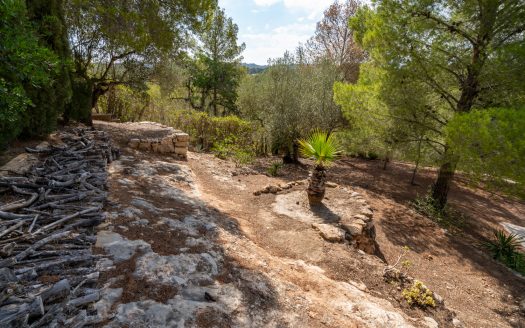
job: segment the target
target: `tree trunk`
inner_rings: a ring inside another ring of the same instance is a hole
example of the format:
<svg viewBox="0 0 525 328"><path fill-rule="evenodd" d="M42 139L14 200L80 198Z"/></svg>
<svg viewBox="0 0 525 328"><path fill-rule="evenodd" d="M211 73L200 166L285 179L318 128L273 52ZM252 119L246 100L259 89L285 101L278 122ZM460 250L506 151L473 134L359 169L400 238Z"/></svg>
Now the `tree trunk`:
<svg viewBox="0 0 525 328"><path fill-rule="evenodd" d="M384 158L383 168L381 169L386 170L387 168L387 166L390 161L390 160L392 156L392 150L388 150L386 153L385 157Z"/></svg>
<svg viewBox="0 0 525 328"><path fill-rule="evenodd" d="M411 179L411 185L416 185L415 180L416 175L420 161L421 155L421 147L422 139L420 138L418 142L416 164L413 171Z"/></svg>
<svg viewBox="0 0 525 328"><path fill-rule="evenodd" d="M217 109L217 90L218 89L214 88L213 93L213 114L216 118L218 116Z"/></svg>
<svg viewBox="0 0 525 328"><path fill-rule="evenodd" d="M435 183L433 184L431 192L431 196L434 202L435 209L443 210L446 206L448 194L454 175L456 167L458 160L458 156L453 155L446 151L444 155L445 159L443 163L440 167L437 179Z"/></svg>
<svg viewBox="0 0 525 328"><path fill-rule="evenodd" d="M325 169L323 166L317 165L311 173L310 175L308 189L307 187L307 192L310 205L315 205L321 203L324 197L325 193L325 186L326 178Z"/></svg>
<svg viewBox="0 0 525 328"><path fill-rule="evenodd" d="M86 76L77 73L73 73L72 83L73 91L73 96L70 104L66 108L64 115L64 121L67 122L71 119L87 124L91 124L92 122L91 118L92 102L93 82L89 80Z"/></svg>
<svg viewBox="0 0 525 328"><path fill-rule="evenodd" d="M294 141L291 151L289 147L286 147L285 154L283 157L283 163L286 164L299 164L299 153L298 148L299 148L298 144Z"/></svg>

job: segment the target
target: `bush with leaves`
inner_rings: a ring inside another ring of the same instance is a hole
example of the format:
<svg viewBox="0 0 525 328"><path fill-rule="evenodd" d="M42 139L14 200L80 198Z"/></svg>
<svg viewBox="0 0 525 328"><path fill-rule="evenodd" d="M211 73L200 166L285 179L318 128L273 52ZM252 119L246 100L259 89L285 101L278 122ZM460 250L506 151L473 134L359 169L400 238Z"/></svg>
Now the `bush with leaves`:
<svg viewBox="0 0 525 328"><path fill-rule="evenodd" d="M198 112L193 110L177 110L169 114L169 121L171 126L186 131L190 136L190 141L193 146L201 150L208 151L213 151L221 158L232 158L240 164L245 164L252 161L255 154L256 145L255 141L258 130L255 124L244 120L236 116L214 117L202 112Z"/></svg>
<svg viewBox="0 0 525 328"><path fill-rule="evenodd" d="M16 0L0 1L0 56L2 63L0 67L0 148L4 147L20 133L24 127L31 123L31 116L28 116L28 109L35 104L27 92L27 85L34 89L38 89L50 84L57 69L58 58L51 50L40 45L36 32L27 17L27 10L24 1ZM36 108L31 111L41 110ZM54 118L56 123L56 115Z"/></svg>
<svg viewBox="0 0 525 328"><path fill-rule="evenodd" d="M403 296L409 305L413 306L417 306L425 308L426 307L435 307L436 303L432 293L421 281L415 280L411 287L402 291Z"/></svg>
<svg viewBox="0 0 525 328"><path fill-rule="evenodd" d="M283 164L279 162L275 162L270 165L271 166L267 169L267 173L271 176L274 177L278 175L279 174L279 170L281 169Z"/></svg>
<svg viewBox="0 0 525 328"><path fill-rule="evenodd" d="M525 198L525 142L523 136L525 129L525 110L510 108L490 108L457 115L450 121L446 129L448 141L454 151L461 154L459 167L477 181L482 181L486 186L496 188Z"/></svg>
<svg viewBox="0 0 525 328"><path fill-rule="evenodd" d="M525 258L524 254L519 252L520 244L524 239L514 234L506 234L503 230L498 230L494 232L494 239L486 242L482 244L490 253L493 258L494 259L503 263L510 268L515 270L525 275Z"/></svg>
<svg viewBox="0 0 525 328"><path fill-rule="evenodd" d="M415 210L421 214L427 217L441 226L446 229L453 233L459 232L464 226L466 221L465 215L458 211L452 208L447 205L444 209L440 209L435 205L435 201L429 193L425 195L416 197L411 203Z"/></svg>

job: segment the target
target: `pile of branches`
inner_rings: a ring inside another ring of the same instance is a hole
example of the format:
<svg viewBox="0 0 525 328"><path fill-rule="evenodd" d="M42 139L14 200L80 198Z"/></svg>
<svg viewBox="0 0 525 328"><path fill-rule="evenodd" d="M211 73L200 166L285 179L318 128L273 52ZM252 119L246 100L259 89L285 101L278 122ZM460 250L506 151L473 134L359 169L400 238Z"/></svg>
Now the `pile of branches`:
<svg viewBox="0 0 525 328"><path fill-rule="evenodd" d="M93 308L93 303L99 300L101 292L97 289L98 273L95 264L100 255L92 254L91 248L95 241L96 226L104 220L102 209L107 198L107 164L119 156L118 149L112 147L109 137L105 132L76 126L58 134L61 144L38 149L25 148L28 152L37 153L42 160L24 176L0 176L0 327L39 327L43 326L60 327L80 327L102 321Z"/></svg>

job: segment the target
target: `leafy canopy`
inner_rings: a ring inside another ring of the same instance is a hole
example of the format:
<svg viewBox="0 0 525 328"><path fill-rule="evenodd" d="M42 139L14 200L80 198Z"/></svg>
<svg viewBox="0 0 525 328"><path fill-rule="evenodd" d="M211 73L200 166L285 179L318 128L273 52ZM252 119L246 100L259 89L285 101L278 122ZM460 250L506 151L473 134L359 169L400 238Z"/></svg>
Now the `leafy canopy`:
<svg viewBox="0 0 525 328"><path fill-rule="evenodd" d="M318 166L324 167L331 163L340 155L340 151L338 143L335 139L333 134L328 135L326 132L320 131L314 131L308 138L299 140L300 152L304 157L313 158Z"/></svg>
<svg viewBox="0 0 525 328"><path fill-rule="evenodd" d="M463 170L479 175L481 179L486 175L490 176L491 180L502 179L512 179L518 189L525 184L525 141L523 137L523 131L525 131L525 110L521 109L495 108L490 109L478 110L456 116L449 123L446 130L448 142L453 149L462 154L459 165Z"/></svg>
<svg viewBox="0 0 525 328"><path fill-rule="evenodd" d="M16 137L28 124L26 115L34 104L27 88L38 89L44 88L53 82L53 78L58 69L58 58L50 49L40 45L37 34L28 18L27 9L23 0L8 0L0 2L0 126L0 148L4 147L7 143Z"/></svg>

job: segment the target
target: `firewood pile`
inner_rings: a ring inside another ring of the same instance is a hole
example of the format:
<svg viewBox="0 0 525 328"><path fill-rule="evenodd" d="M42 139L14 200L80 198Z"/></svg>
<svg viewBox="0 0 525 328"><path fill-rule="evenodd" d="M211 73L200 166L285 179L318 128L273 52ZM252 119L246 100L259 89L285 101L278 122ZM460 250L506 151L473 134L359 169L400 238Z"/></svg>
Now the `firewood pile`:
<svg viewBox="0 0 525 328"><path fill-rule="evenodd" d="M29 152L38 153L41 159L25 176L0 176L0 327L80 327L102 321L92 306L101 296L96 284L99 276L95 264L100 255L93 254L91 248L96 239L95 227L104 220L102 209L107 197L106 186L107 176L106 165L120 155L118 149L112 147L108 135L104 132L76 126L58 134L63 144L36 149L25 149Z"/></svg>

